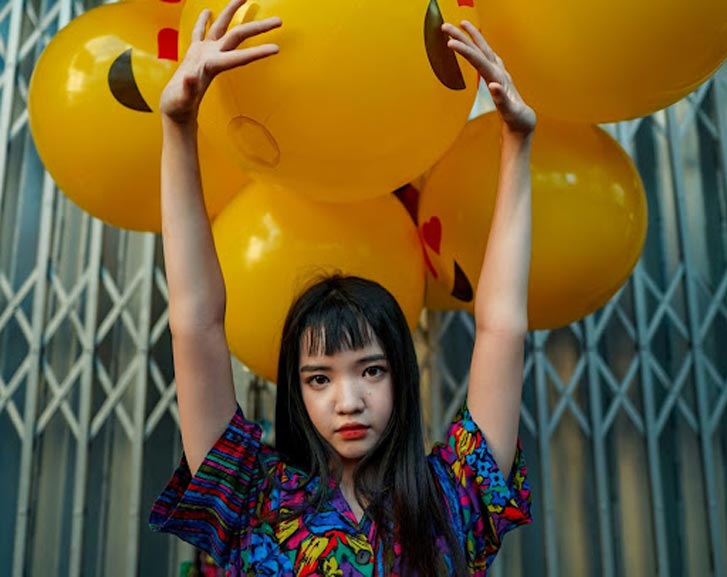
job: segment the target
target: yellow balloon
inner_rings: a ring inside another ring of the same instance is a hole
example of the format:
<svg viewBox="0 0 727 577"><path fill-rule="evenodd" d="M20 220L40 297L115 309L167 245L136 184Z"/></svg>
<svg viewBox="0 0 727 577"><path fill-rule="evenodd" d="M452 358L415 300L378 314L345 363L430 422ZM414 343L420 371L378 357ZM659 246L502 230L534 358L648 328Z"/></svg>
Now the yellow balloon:
<svg viewBox="0 0 727 577"><path fill-rule="evenodd" d="M272 381L276 379L278 351L284 318L293 299L313 280L327 273L338 272L360 276L379 282L396 297L411 327L416 326L423 303L425 275L422 253L416 228L403 207L392 195L351 204L314 202L294 193L253 182L222 211L213 224L214 237L227 289L226 332L232 353L258 374Z"/></svg>
<svg viewBox="0 0 727 577"><path fill-rule="evenodd" d="M487 39L504 60L521 93L540 114L564 119L592 122L608 122L646 115L673 103L685 96L716 71L727 55L727 2L722 0L558 0L547 2L540 0L502 0L480 5L482 28Z"/></svg>
<svg viewBox="0 0 727 577"><path fill-rule="evenodd" d="M547 329L565 325L589 314L606 303L627 279L640 256L647 228L647 210L642 183L636 169L626 153L607 133L595 126L567 124L540 119L534 138L531 165L533 226L528 315L531 329ZM489 113L470 121L454 146L428 176L420 197L419 226L430 268L426 304L430 308L472 310L473 296L483 259L495 201L499 162L500 121L496 113Z"/></svg>
<svg viewBox="0 0 727 577"><path fill-rule="evenodd" d="M476 21L477 16L471 1L431 0L344 2L337 0L318 0L315 5L299 0L250 0L238 12L232 24L275 16L282 17L282 28L245 42L243 46L274 42L281 47L278 55L220 75L212 84L200 111L200 127L219 142L225 142L257 179L271 181L318 200L351 201L384 195L413 179L430 167L451 145L466 121L475 96L478 77L474 69L449 49L440 28L443 20L458 22L464 18ZM217 14L228 0L188 0L183 11L180 37L183 48L188 43L193 25L204 6Z"/></svg>
<svg viewBox="0 0 727 577"><path fill-rule="evenodd" d="M177 30L182 4L146 0L105 5L93 9L76 18L53 38L40 57L33 73L29 91L29 114L31 130L41 158L58 185L71 200L91 214L119 228L160 232L160 183L161 125L157 107L162 89L177 67ZM200 143L202 173L209 215L217 214L247 180L235 162L214 152L203 138Z"/></svg>

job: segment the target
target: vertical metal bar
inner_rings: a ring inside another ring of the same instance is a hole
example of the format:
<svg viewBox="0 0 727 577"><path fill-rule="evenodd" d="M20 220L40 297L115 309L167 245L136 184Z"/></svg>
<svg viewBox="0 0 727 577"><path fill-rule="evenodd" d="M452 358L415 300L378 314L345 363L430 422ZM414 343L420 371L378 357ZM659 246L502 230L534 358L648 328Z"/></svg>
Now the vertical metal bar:
<svg viewBox="0 0 727 577"><path fill-rule="evenodd" d="M127 565L130 575L135 575L138 567L140 514L142 489L143 455L145 435L145 415L148 378L150 321L153 292L155 235L148 233L144 234L142 266L144 274L140 289L143 296L139 318L138 342L141 346L137 348L136 355L137 372L134 411L134 435L132 441L130 496L130 510L128 520Z"/></svg>
<svg viewBox="0 0 727 577"><path fill-rule="evenodd" d="M657 573L659 577L668 577L670 573L668 559L668 540L666 534L666 521L663 488L660 468L659 431L656 423L657 419L653 388L655 384L650 368L652 360L652 356L648 348L648 320L646 316L647 309L644 284L641 275L645 274L640 263L636 267L634 275L634 291L637 333L639 341L638 350L644 407L644 414L647 438L647 449L651 490L651 497L653 516L653 526L656 542Z"/></svg>
<svg viewBox="0 0 727 577"><path fill-rule="evenodd" d="M12 0L12 4L7 43L7 51L4 61L5 68L2 77L3 93L0 102L0 134L7 139L10 133L10 125L15 93L15 78L17 70L17 60L20 47L22 18L24 7L24 0ZM5 189L5 182L7 163L8 147L6 142L0 149L0 206L2 206Z"/></svg>
<svg viewBox="0 0 727 577"><path fill-rule="evenodd" d="M650 498L652 505L652 523L656 544L657 573L659 577L668 577L670 573L668 559L668 540L666 534L666 523L662 481L660 467L660 453L658 443L659 432L656 423L657 419L654 395L655 382L650 369L652 356L649 349L648 323L645 282L642 277L647 274L641 259L637 264L632 275L635 322L637 338L637 351L644 408L644 418L651 493ZM619 140L628 153L633 157L633 142L625 137L627 126L619 123L617 130Z"/></svg>
<svg viewBox="0 0 727 577"><path fill-rule="evenodd" d="M716 473L714 469L712 437L709 425L710 413L704 362L704 352L699 321L700 316L697 298L696 272L693 263L693 256L686 217L684 177L680 154L681 150L678 122L673 108L668 108L667 113L667 128L669 136L669 151L677 212L677 222L680 246L683 254L683 262L685 269L685 291L687 303L689 333L693 352L702 464L702 471L712 562L715 577L724 577L726 572L721 545L721 527L718 516Z"/></svg>
<svg viewBox="0 0 727 577"><path fill-rule="evenodd" d="M553 500L553 492L551 468L550 440L551 434L549 423L546 366L547 361L545 346L549 333L545 331L534 331L533 336L534 376L537 416L539 433L538 437L539 455L541 466L541 481L544 527L545 549L545 565L547 577L560 577L557 541L558 532L555 520L555 506Z"/></svg>
<svg viewBox="0 0 727 577"><path fill-rule="evenodd" d="M96 332L98 327L97 318L103 233L103 224L94 218L91 233L91 251L85 274L87 278L85 321L83 340L83 370L80 380L80 396L78 420L79 424L79 436L77 440L71 536L71 546L69 564L69 577L77 577L81 575L84 524L85 520L89 451L92 389L93 388L95 344Z"/></svg>
<svg viewBox="0 0 727 577"><path fill-rule="evenodd" d="M43 200L41 208L38 247L35 270L36 282L33 298L33 337L29 353L32 369L28 374L25 396L24 423L25 427L23 435L19 473L18 501L16 516L13 564L12 577L22 577L25 573L26 552L28 541L28 529L32 482L33 451L35 446L35 430L39 389L41 377L41 356L46 310L47 276L46 272L52 237L51 225L55 192L55 187L47 173L44 180Z"/></svg>
<svg viewBox="0 0 727 577"><path fill-rule="evenodd" d="M597 501L597 517L599 533L600 557L601 573L602 577L614 577L614 557L609 484L609 469L606 456L605 436L608 432L604 429L603 416L603 410L601 402L601 389L598 374L598 362L596 349L598 345L593 316L589 315L584 321L586 349L585 353L588 373L589 395L592 430L592 443L594 454L596 497Z"/></svg>
<svg viewBox="0 0 727 577"><path fill-rule="evenodd" d="M443 433L443 418L442 397L443 393L441 375L438 365L442 361L439 343L442 336L441 331L441 316L445 313L438 312L428 314L428 335L430 370L430 388L431 410L430 439L434 441L438 441L442 439Z"/></svg>
<svg viewBox="0 0 727 577"><path fill-rule="evenodd" d="M723 86L723 82L727 83L727 65L725 65L717 75L713 84L716 120L718 128L719 139L718 146L720 151L721 171L718 172L722 178L723 189L727 195L727 93Z"/></svg>
<svg viewBox="0 0 727 577"><path fill-rule="evenodd" d="M99 534L104 534L104 538L98 540L98 550L94 552L95 561L94 566L95 571L93 575L104 575L104 563L106 554L106 550L108 541L104 533L108 533L108 526L110 517L108 504L111 493L111 485L113 453L110 447L112 446L113 430L111 426L106 426L102 430L100 435L95 440L105 448L101 466L101 477L102 481L98 500L101 505L97 518L97 526ZM99 440L103 434L103 441Z"/></svg>

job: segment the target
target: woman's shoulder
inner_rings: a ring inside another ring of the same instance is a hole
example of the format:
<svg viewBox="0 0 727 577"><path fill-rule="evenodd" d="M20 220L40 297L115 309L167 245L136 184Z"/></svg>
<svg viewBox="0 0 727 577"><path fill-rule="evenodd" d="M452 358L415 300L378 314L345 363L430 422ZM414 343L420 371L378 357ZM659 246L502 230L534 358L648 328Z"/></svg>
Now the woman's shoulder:
<svg viewBox="0 0 727 577"><path fill-rule="evenodd" d="M274 448L265 444L259 454L259 459L264 470L268 478L272 480L277 487L286 491L296 491L311 485L311 479L308 473L301 468L293 464L283 455Z"/></svg>
<svg viewBox="0 0 727 577"><path fill-rule="evenodd" d="M451 423L444 441L435 445L429 457L430 466L442 490L453 504L469 508L487 510L490 516L497 519L496 525L501 521L508 520L497 531L503 533L516 525L529 522L531 497L526 465L521 444L519 440L509 476L505 477L499 468L482 432L465 405Z"/></svg>
<svg viewBox="0 0 727 577"><path fill-rule="evenodd" d="M495 460L484 434L475 421L465 403L453 419L442 442L436 443L430 453L429 460L435 475L442 480L445 476L453 479L458 484L465 486L471 482L484 486L516 484L521 485L525 482L526 467L519 439L510 478L505 479Z"/></svg>
<svg viewBox="0 0 727 577"><path fill-rule="evenodd" d="M487 445L484 436L478 426L472 417L466 404L464 404L458 411L453 418L443 438L443 440L434 444L430 453L430 459L435 458L443 458L449 461L454 458L465 456L474 452L481 445Z"/></svg>
<svg viewBox="0 0 727 577"><path fill-rule="evenodd" d="M276 511L302 511L311 500L311 496L318 489L319 481L317 477L312 477L301 468L293 464L274 448L266 445L259 452L259 461L264 479L263 488L261 495L265 502L259 502L261 512L269 514Z"/></svg>

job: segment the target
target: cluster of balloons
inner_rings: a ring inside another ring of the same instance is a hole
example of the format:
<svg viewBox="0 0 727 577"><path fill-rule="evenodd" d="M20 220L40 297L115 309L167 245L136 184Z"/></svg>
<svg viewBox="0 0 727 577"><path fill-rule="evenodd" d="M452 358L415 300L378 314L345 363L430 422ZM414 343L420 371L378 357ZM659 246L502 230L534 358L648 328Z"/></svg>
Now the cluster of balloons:
<svg viewBox="0 0 727 577"><path fill-rule="evenodd" d="M676 101L712 73L727 55L727 4L722 0L645 0L635 7L623 0L583 2L560 0L542 5L535 0L428 0L347 2L318 0L314 8L298 0L248 0L234 17L233 24L278 15L285 25L256 41L277 42L279 55L223 74L214 81L200 111L200 158L205 201L228 290L227 331L232 351L254 371L274 381L281 324L293 295L316 277L333 271L361 275L379 281L393 292L413 327L425 302L431 308L469 308L486 244L496 188L499 126L495 114L467 121L480 81L474 69L448 49L440 24L466 19L479 26L508 65L521 91L535 106L540 119L533 151L533 260L529 297L532 328L552 328L580 318L606 302L626 279L641 252L646 228L646 206L639 178L625 152L593 123L643 115ZM53 38L37 63L29 88L30 126L42 161L65 194L89 213L123 229L160 231L159 168L161 133L157 102L189 41L191 28L204 6L218 14L227 0L131 0L94 8L73 21ZM410 183L407 209L390 193Z"/></svg>

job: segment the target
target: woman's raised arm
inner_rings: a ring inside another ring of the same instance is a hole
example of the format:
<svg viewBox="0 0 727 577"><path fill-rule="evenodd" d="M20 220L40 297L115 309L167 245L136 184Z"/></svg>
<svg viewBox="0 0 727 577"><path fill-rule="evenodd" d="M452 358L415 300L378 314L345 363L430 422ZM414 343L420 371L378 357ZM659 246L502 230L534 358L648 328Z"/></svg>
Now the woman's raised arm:
<svg viewBox="0 0 727 577"><path fill-rule="evenodd" d="M527 298L531 249L531 207L530 148L536 121L536 114L521 98L502 62L471 23L463 22L461 29L446 23L442 30L450 36L449 46L462 55L476 68L487 85L502 120L501 158L497 198L484 259L475 296L475 315L476 331L468 391L468 406L473 418L484 434L495 458L506 479L512 466L516 448L522 390L524 345L528 325L527 312Z"/></svg>
<svg viewBox="0 0 727 577"><path fill-rule="evenodd" d="M211 12L205 9L195 24L189 49L174 75L163 91L160 104L163 134L161 174L162 230L166 274L169 290L169 316L183 445L190 470L195 472L232 417L236 406L229 352L224 332L225 290L202 194L197 147L197 116L201 100L211 81L218 73L277 53L278 47L271 44L242 49L237 48L243 40L280 26L280 19L272 18L227 29L235 12L246 0L232 0L207 30Z"/></svg>

